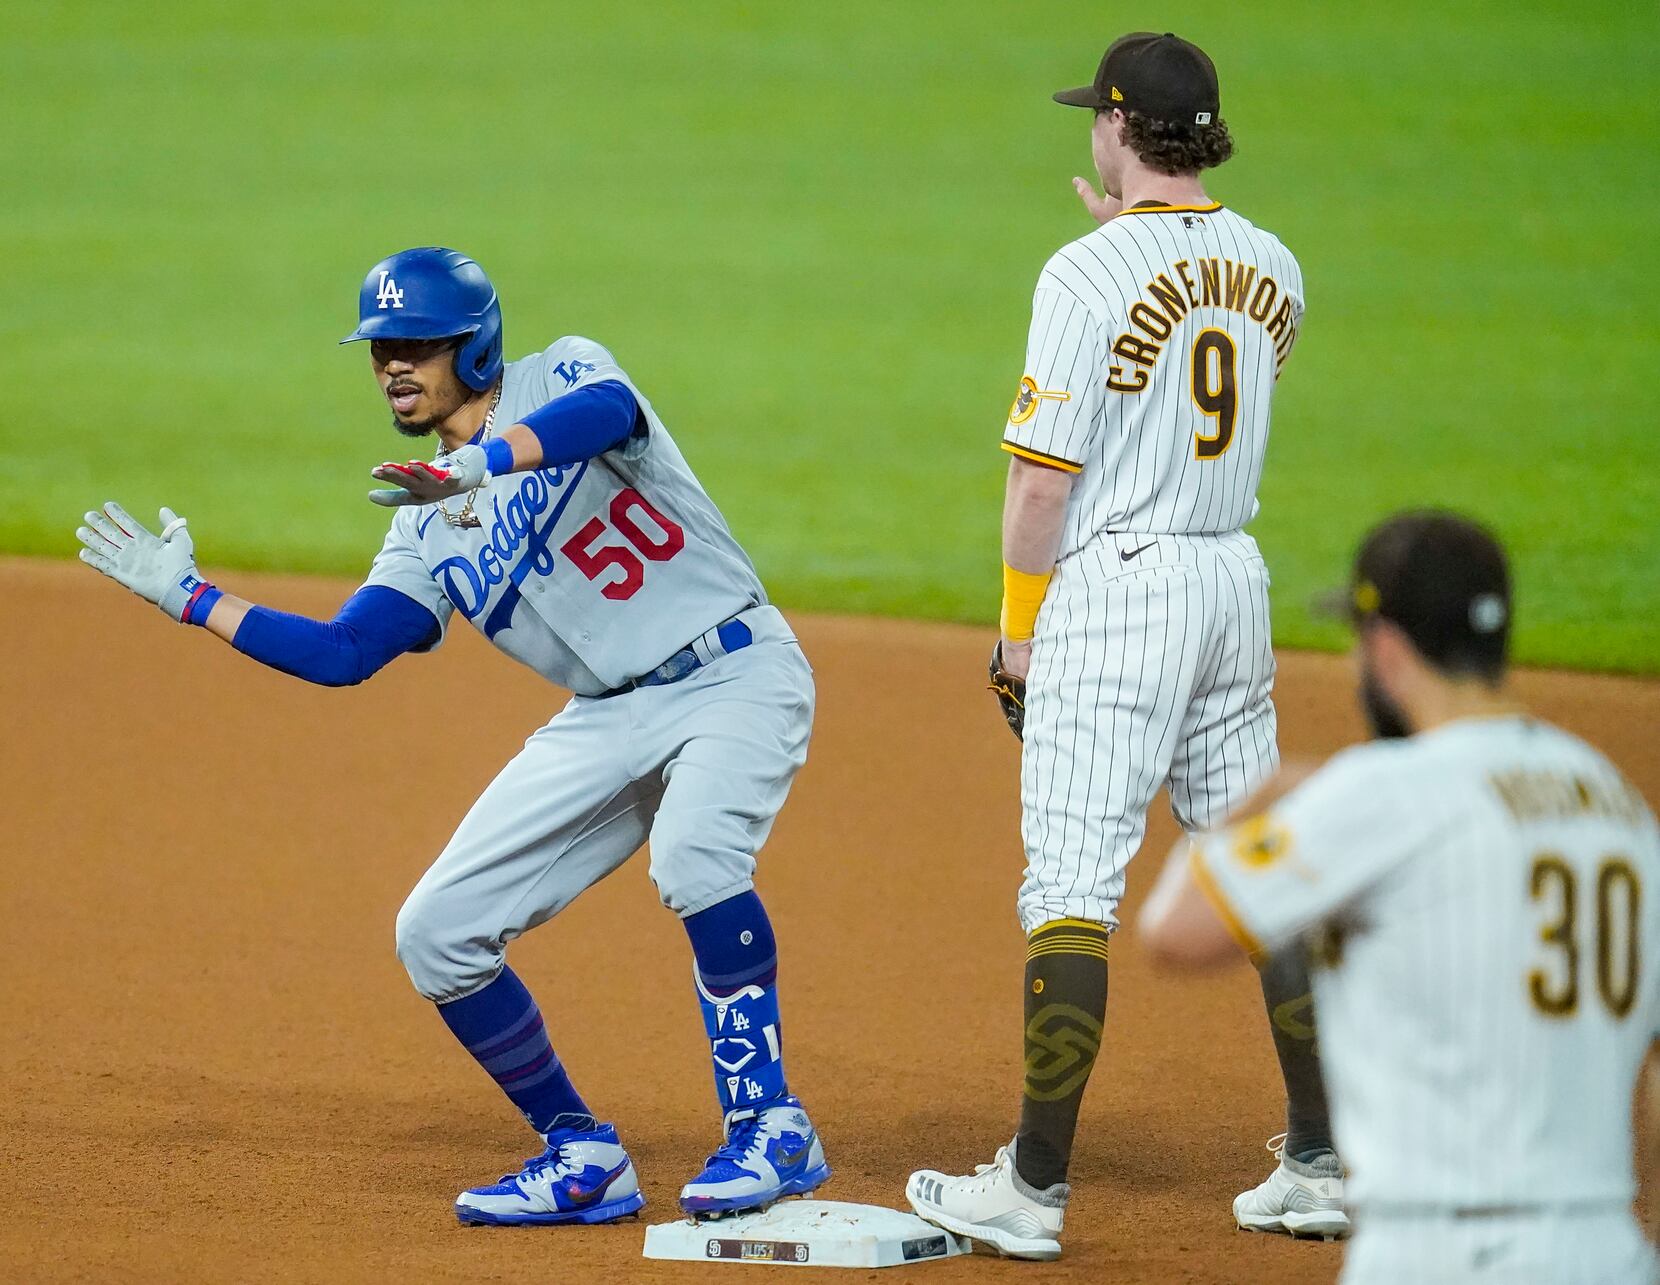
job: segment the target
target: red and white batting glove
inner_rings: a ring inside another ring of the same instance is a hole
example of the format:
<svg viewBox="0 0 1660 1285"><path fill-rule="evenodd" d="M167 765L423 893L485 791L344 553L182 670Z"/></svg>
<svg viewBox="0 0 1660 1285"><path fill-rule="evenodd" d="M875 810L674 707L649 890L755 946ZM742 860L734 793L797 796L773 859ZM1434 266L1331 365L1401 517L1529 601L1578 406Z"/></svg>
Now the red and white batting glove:
<svg viewBox="0 0 1660 1285"><path fill-rule="evenodd" d="M389 507L428 504L458 496L488 481L491 476L485 450L478 445L466 445L436 461L385 462L370 471L377 480L394 483L394 488L372 490L368 496L374 503Z"/></svg>

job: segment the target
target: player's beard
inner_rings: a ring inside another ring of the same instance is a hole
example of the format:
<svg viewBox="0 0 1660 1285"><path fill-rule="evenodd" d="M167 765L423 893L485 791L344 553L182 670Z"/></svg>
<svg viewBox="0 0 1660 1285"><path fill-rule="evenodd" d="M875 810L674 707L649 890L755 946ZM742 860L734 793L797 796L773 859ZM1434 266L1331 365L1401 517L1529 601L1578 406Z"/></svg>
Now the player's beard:
<svg viewBox="0 0 1660 1285"><path fill-rule="evenodd" d="M1380 739L1398 739L1411 736L1414 732L1401 708L1384 691L1373 673L1369 670L1363 673L1360 689L1360 698L1365 715L1372 729L1374 737Z"/></svg>
<svg viewBox="0 0 1660 1285"><path fill-rule="evenodd" d="M395 413L391 417L392 425L398 433L406 437L416 439L431 435L439 421L435 418L409 423L402 422Z"/></svg>
<svg viewBox="0 0 1660 1285"><path fill-rule="evenodd" d="M417 439L432 435L440 425L466 405L468 398L464 391L457 390L452 397L452 404L446 409L438 409L424 419L409 421L401 420L394 411L391 417L392 425L398 433L408 438Z"/></svg>

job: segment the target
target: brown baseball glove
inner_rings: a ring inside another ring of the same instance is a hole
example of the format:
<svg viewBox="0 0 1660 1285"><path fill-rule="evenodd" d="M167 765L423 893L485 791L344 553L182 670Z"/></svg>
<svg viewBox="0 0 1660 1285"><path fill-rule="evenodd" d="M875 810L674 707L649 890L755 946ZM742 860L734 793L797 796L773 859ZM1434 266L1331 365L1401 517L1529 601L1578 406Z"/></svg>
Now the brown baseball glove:
<svg viewBox="0 0 1660 1285"><path fill-rule="evenodd" d="M1017 738L1023 740L1026 692L1026 680L1005 672L1002 662L1001 645L1000 639L992 653L989 668L990 680L989 689L995 693L1003 714L1011 730Z"/></svg>

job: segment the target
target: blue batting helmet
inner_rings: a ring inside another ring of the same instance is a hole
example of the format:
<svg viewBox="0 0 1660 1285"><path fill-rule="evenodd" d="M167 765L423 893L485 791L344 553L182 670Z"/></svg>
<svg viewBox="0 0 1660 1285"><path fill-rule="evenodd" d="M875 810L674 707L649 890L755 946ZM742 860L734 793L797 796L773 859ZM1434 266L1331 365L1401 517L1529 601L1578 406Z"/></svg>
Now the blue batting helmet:
<svg viewBox="0 0 1660 1285"><path fill-rule="evenodd" d="M477 262L454 250L434 247L405 250L378 263L366 276L359 294L359 325L342 342L383 339L428 339L468 336L454 356L456 376L472 390L491 388L503 371L502 318L496 291Z"/></svg>

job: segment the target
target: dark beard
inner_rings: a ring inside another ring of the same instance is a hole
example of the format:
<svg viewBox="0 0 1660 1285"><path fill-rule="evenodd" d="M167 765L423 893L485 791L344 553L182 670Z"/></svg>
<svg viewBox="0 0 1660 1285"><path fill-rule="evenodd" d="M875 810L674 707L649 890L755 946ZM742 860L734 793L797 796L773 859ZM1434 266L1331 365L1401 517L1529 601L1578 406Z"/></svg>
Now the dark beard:
<svg viewBox="0 0 1660 1285"><path fill-rule="evenodd" d="M1411 736L1415 733L1398 705L1387 696L1371 674L1363 675L1360 691L1361 704L1375 739L1398 739Z"/></svg>
<svg viewBox="0 0 1660 1285"><path fill-rule="evenodd" d="M395 414L391 417L393 427L402 435L409 438L417 439L431 435L438 421L434 419L408 424L400 421Z"/></svg>

